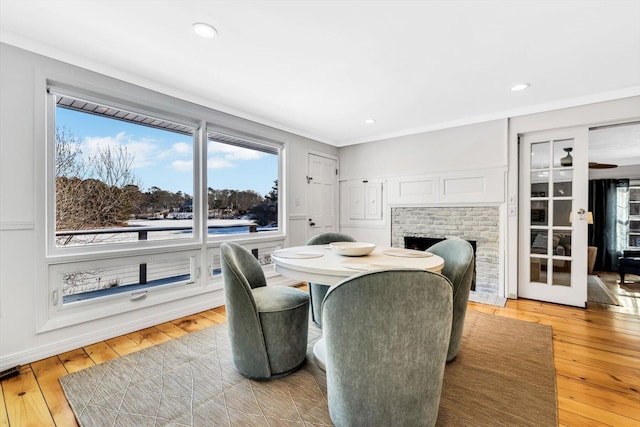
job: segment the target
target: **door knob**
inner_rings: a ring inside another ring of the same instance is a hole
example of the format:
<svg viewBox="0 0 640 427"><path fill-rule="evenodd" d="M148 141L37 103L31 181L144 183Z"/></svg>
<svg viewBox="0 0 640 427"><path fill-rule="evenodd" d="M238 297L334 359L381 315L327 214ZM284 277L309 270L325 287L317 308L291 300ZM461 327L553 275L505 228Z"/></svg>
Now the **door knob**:
<svg viewBox="0 0 640 427"><path fill-rule="evenodd" d="M309 219L309 225L313 227L314 226L316 225L315 222L314 223L312 219Z"/></svg>

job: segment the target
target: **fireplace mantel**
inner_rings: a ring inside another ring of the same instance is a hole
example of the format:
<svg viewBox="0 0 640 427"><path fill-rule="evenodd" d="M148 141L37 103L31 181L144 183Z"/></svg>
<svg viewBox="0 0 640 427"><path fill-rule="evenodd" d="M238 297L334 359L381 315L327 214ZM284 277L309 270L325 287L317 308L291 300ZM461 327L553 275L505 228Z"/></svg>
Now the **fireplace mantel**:
<svg viewBox="0 0 640 427"><path fill-rule="evenodd" d="M447 206L463 203L477 203L497 205L504 202L504 176L505 172L504 168L468 170L426 175L399 176L388 179L389 195L388 204L393 207L399 207L420 204Z"/></svg>

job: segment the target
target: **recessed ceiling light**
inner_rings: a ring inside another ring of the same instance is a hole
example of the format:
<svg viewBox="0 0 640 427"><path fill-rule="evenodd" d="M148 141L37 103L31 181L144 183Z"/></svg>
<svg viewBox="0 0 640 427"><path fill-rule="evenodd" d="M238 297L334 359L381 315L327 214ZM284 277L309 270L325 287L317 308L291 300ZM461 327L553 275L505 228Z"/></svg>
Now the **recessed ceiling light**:
<svg viewBox="0 0 640 427"><path fill-rule="evenodd" d="M216 29L210 25L205 23L194 23L192 26L194 32L198 35L205 38L210 38L214 37L218 34Z"/></svg>
<svg viewBox="0 0 640 427"><path fill-rule="evenodd" d="M372 118L368 118L370 119L366 119L364 122L367 124L372 124L376 122L376 120Z"/></svg>
<svg viewBox="0 0 640 427"><path fill-rule="evenodd" d="M512 87L511 86L511 91L520 91L528 88L531 85L528 83L519 83L521 84L517 84Z"/></svg>

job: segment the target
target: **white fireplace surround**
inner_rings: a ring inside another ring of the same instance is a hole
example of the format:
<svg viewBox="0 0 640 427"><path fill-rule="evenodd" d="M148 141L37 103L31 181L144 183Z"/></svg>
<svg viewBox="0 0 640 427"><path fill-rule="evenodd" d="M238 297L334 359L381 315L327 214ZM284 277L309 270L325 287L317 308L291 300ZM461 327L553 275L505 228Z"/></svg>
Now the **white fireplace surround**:
<svg viewBox="0 0 640 427"><path fill-rule="evenodd" d="M391 212L391 231L392 247L404 247L404 237L452 238L456 237L476 241L476 292L499 295L499 208L492 206L486 207L392 207Z"/></svg>

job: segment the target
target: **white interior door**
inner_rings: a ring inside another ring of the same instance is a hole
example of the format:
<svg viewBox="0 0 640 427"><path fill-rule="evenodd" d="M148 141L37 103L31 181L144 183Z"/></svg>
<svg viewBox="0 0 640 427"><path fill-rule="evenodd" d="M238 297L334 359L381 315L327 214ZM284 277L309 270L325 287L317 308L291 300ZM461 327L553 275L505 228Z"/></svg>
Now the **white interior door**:
<svg viewBox="0 0 640 427"><path fill-rule="evenodd" d="M520 297L582 307L587 303L587 250L588 152L588 128L575 128L564 130L524 135L520 138L519 239L519 280L518 293Z"/></svg>
<svg viewBox="0 0 640 427"><path fill-rule="evenodd" d="M307 235L307 239L317 234L324 232L337 231L337 160L310 153L308 159L308 174L307 178L308 188L307 198L309 207L308 212Z"/></svg>

